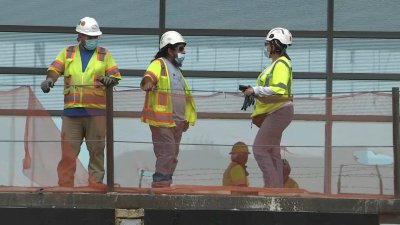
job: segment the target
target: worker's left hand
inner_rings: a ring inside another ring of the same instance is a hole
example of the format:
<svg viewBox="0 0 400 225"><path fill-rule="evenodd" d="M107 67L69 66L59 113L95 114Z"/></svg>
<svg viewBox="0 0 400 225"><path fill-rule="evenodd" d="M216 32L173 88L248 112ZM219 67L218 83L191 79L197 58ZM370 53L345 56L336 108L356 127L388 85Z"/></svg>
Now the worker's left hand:
<svg viewBox="0 0 400 225"><path fill-rule="evenodd" d="M240 109L246 111L246 109L252 105L256 104L255 103L255 96L253 95L245 95L245 96L242 108Z"/></svg>
<svg viewBox="0 0 400 225"><path fill-rule="evenodd" d="M115 78L110 77L106 76L104 76L101 80L100 82L103 83L104 86L108 87L114 85L116 83Z"/></svg>
<svg viewBox="0 0 400 225"><path fill-rule="evenodd" d="M183 130L183 132L186 132L188 130L189 126L189 122L188 121L184 121Z"/></svg>

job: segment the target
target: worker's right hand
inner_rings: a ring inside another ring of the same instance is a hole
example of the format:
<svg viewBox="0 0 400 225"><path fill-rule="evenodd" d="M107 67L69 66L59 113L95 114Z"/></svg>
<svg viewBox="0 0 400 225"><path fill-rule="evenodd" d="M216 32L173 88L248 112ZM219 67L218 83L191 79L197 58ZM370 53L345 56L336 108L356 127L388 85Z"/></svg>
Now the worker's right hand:
<svg viewBox="0 0 400 225"><path fill-rule="evenodd" d="M47 78L46 80L41 83L41 88L44 93L47 93L51 90L49 89L54 87L54 83L55 83L53 79L51 78Z"/></svg>
<svg viewBox="0 0 400 225"><path fill-rule="evenodd" d="M153 83L151 82L147 82L143 84L145 85L142 86L142 90L146 91L150 91L154 90L154 86L155 87Z"/></svg>

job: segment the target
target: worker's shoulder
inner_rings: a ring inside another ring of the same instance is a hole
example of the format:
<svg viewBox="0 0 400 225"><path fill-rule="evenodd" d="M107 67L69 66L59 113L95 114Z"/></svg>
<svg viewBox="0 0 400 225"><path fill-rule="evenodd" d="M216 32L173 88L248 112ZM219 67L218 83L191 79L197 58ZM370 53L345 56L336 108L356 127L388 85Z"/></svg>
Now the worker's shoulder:
<svg viewBox="0 0 400 225"><path fill-rule="evenodd" d="M274 66L276 68L281 68L290 69L292 67L291 62L290 60L284 57L280 57L282 58L277 59Z"/></svg>
<svg viewBox="0 0 400 225"><path fill-rule="evenodd" d="M151 62L149 67L160 67L164 65L165 64L163 60L161 59L163 58L156 58L158 59L153 59Z"/></svg>

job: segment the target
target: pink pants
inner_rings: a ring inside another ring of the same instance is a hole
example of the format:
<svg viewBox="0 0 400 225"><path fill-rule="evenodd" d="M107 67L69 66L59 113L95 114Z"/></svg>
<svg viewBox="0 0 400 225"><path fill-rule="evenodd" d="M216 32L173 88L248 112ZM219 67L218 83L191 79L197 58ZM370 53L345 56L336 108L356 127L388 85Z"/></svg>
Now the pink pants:
<svg viewBox="0 0 400 225"><path fill-rule="evenodd" d="M280 108L276 111L271 113L266 116L255 138L253 146L253 153L258 165L263 173L264 187L275 188L279 188L283 187L283 179L282 162L280 152L280 145L282 134L285 129L291 122L293 118L294 113L294 109L292 104Z"/></svg>

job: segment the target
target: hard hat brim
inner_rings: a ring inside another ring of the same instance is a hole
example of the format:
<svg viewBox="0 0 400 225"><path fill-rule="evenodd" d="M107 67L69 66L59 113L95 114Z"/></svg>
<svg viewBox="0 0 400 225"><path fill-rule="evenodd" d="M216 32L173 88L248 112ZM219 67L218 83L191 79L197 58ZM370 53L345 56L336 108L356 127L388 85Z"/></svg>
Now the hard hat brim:
<svg viewBox="0 0 400 225"><path fill-rule="evenodd" d="M102 35L102 32L101 31L91 32L84 32L76 30L78 33L84 34L88 36L98 36Z"/></svg>

